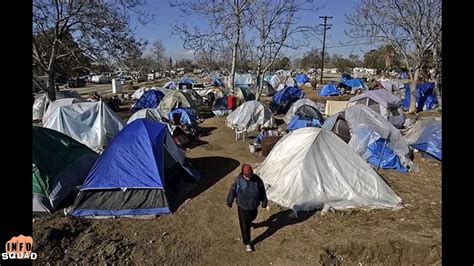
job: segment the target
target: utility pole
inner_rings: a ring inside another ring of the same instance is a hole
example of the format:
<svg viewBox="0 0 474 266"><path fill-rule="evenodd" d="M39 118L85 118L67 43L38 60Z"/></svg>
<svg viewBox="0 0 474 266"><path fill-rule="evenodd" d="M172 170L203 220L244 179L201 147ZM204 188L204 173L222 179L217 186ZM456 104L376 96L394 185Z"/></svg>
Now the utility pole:
<svg viewBox="0 0 474 266"><path fill-rule="evenodd" d="M323 31L324 29L323 40L322 56L321 69L320 83L322 86L323 82L323 77L324 63L325 45L326 31L332 27L329 27L333 25L329 24L328 26L327 21L328 19L332 19L334 17L330 16L319 16L320 19L321 17L324 21L324 23L319 25L324 26Z"/></svg>

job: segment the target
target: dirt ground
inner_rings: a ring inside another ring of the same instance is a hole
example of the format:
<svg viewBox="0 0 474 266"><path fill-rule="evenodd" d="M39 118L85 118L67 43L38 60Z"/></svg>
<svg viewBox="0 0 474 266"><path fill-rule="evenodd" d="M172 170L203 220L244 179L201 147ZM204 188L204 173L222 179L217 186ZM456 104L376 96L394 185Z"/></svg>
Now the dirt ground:
<svg viewBox="0 0 474 266"><path fill-rule="evenodd" d="M270 211L261 209L256 220L257 226L252 232L256 251L251 253L246 252L241 242L236 208L228 209L225 204L226 195L242 163L263 163L264 157L258 153L249 153L248 141L236 140L234 133L224 125L224 117L212 117L205 120L201 125L205 133L201 138L198 146L188 151L187 155L197 169L201 171L202 178L197 188L190 193L188 198L175 213L149 220L124 218L98 220L66 217L60 211L48 217L34 218L33 227L34 251L39 254L36 263L71 263L156 264L179 265L187 264L210 265L300 265L383 264L441 264L441 162L422 158L419 153L415 153L414 161L422 170L418 173L401 173L391 170L379 170L380 174L403 200L404 208L397 210L353 210L322 213L309 211L298 218L289 217L290 211L270 202ZM310 98L315 99L314 91L305 89ZM121 117L130 116L124 112Z"/></svg>

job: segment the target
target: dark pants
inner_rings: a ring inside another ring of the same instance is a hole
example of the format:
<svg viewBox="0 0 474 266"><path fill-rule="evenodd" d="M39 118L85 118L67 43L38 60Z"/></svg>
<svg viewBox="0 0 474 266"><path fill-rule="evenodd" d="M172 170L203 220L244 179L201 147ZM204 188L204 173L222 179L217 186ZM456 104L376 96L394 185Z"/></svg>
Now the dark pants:
<svg viewBox="0 0 474 266"><path fill-rule="evenodd" d="M239 207L238 208L238 214L241 232L242 238L244 244L247 245L251 244L251 233L250 235L251 224L256 218L258 213L258 209L252 210L246 210Z"/></svg>

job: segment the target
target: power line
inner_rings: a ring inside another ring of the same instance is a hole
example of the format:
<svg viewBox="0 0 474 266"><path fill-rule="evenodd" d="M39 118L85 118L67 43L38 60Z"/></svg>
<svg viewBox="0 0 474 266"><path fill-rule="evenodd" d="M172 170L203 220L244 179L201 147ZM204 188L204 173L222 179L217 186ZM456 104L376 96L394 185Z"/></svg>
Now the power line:
<svg viewBox="0 0 474 266"><path fill-rule="evenodd" d="M324 23L319 25L324 26L323 31L324 29L323 42L322 54L321 71L320 84L323 84L323 79L324 61L325 43L326 35L326 31L331 28L332 24L327 25L327 20L334 18L331 16L320 16L318 17L324 20Z"/></svg>

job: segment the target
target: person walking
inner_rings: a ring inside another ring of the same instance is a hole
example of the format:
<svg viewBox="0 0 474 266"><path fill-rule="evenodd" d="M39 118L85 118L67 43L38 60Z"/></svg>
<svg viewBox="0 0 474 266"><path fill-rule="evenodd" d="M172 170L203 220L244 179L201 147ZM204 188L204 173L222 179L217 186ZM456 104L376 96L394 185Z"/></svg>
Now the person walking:
<svg viewBox="0 0 474 266"><path fill-rule="evenodd" d="M251 165L243 163L241 172L235 180L228 194L226 203L229 209L231 209L235 198L238 209L238 215L239 221L243 244L245 245L246 251L254 251L253 247L251 243L251 237L250 230L253 222L256 218L258 214L258 206L260 205L268 211L270 209L267 205L268 202L264 185L260 177L253 173Z"/></svg>

